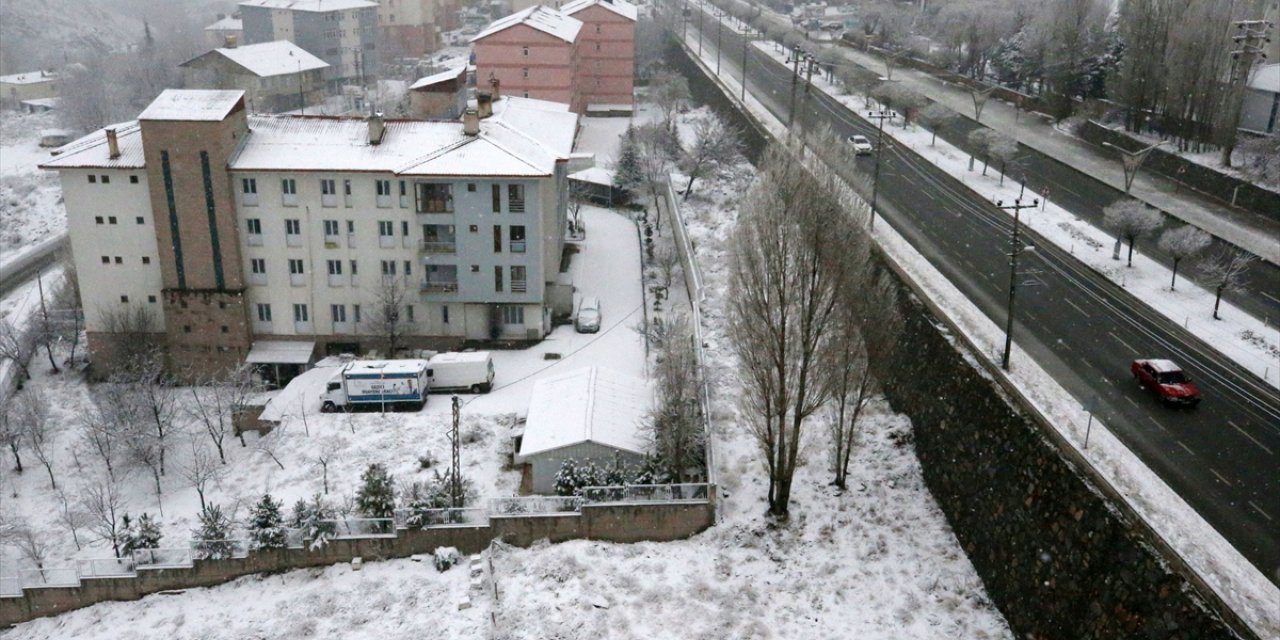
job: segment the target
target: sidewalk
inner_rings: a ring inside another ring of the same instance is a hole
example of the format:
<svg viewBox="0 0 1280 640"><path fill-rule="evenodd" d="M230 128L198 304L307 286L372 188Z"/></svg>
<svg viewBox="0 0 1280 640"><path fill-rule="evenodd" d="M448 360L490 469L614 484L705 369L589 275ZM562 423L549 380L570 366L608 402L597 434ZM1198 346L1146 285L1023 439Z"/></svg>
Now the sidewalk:
<svg viewBox="0 0 1280 640"><path fill-rule="evenodd" d="M1255 214L1234 209L1192 192L1175 193L1177 186L1173 181L1146 171L1140 171L1131 188L1131 195L1171 215L1251 252L1270 263L1280 265L1280 223ZM1123 168L1118 153L1107 151L1059 131L1035 114L1019 114L1012 105L992 99L983 107L981 124L1013 136L1021 143L1107 184L1123 191ZM944 82L922 71L895 66L894 79L969 119L973 119L973 102L968 88ZM846 58L884 76L887 68L882 60L869 54L845 47L839 47Z"/></svg>

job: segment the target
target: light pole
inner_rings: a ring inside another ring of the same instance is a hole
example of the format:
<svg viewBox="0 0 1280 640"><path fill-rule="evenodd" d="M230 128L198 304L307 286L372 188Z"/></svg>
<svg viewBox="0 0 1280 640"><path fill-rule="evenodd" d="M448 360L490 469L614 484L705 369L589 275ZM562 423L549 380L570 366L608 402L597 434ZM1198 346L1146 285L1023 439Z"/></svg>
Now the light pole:
<svg viewBox="0 0 1280 640"><path fill-rule="evenodd" d="M716 71L717 77L720 73L721 45L721 40L723 25L723 19L724 15L721 11L717 9L717 40L716 63Z"/></svg>
<svg viewBox="0 0 1280 640"><path fill-rule="evenodd" d="M1010 270L1007 308L1006 333L1001 365L1004 370L1009 370L1014 314L1014 306L1017 283L1017 260L1020 253L1028 249L1020 244L1020 210L1038 206L1038 199L1034 199L1028 204L1024 204L1020 196L1011 205L1004 205L1002 201L997 201L996 206L1001 209L1014 211L1014 223L1012 229L1010 251L1008 255L1010 259Z"/></svg>
<svg viewBox="0 0 1280 640"><path fill-rule="evenodd" d="M865 115L866 119L874 119L878 120L873 183L873 190L869 226L873 228L878 200L878 179L880 171L881 156L885 153L886 149L883 145L883 126L885 120L892 120L895 116L894 111L882 109L878 111L867 111Z"/></svg>
<svg viewBox="0 0 1280 640"><path fill-rule="evenodd" d="M705 13L705 9L700 2L698 6L699 14L699 24L698 29L699 33L698 48L698 55L701 59L703 36L703 18Z"/></svg>
<svg viewBox="0 0 1280 640"><path fill-rule="evenodd" d="M742 75L740 100L745 106L745 95L747 87L747 61L748 45L750 40L747 36L748 34L744 32L742 35L742 62L741 69Z"/></svg>

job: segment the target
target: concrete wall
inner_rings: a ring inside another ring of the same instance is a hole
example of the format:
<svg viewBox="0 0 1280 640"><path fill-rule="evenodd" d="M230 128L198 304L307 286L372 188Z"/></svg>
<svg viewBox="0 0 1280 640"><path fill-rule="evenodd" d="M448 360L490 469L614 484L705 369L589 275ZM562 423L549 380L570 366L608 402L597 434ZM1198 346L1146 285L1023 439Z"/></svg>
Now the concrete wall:
<svg viewBox="0 0 1280 640"><path fill-rule="evenodd" d="M580 513L491 517L489 525L436 527L422 530L400 528L393 537L335 540L319 550L289 549L250 553L247 558L222 560L196 560L190 568L138 569L137 576L82 579L79 587L26 588L19 597L0 597L0 628L37 618L52 615L106 601L133 600L161 591L219 585L245 575L330 565L361 557L367 560L401 558L433 552L438 547L456 546L463 554L479 553L494 539L518 546L528 546L542 538L555 542L583 538L624 543L640 541L669 541L687 538L714 525L714 500L701 503L667 503L583 506ZM709 495L715 496L715 487L710 487Z"/></svg>

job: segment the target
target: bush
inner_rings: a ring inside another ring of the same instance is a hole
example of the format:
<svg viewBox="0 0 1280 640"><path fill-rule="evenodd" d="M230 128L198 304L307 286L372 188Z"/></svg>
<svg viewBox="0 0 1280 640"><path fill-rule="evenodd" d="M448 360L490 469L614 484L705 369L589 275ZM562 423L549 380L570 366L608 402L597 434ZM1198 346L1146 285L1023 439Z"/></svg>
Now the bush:
<svg viewBox="0 0 1280 640"><path fill-rule="evenodd" d="M135 522L126 514L122 517L123 541L120 551L127 556L132 555L133 550L144 549L158 549L162 535L158 527L147 513L143 513Z"/></svg>

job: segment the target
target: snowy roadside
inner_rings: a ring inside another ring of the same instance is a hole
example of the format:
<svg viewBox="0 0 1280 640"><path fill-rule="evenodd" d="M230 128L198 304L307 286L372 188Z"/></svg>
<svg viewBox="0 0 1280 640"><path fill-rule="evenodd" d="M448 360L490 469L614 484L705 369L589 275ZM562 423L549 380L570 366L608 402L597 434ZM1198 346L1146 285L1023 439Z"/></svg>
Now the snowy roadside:
<svg viewBox="0 0 1280 640"><path fill-rule="evenodd" d="M1083 446L1088 416L1079 403L1048 374L1015 346L1011 373L1004 374L1077 451L1187 563L1260 637L1280 637L1280 621L1274 617L1276 603L1280 601L1280 591L1194 510L1106 429L1106 425L1095 419L1087 450ZM1001 341L1004 333L908 243L885 225L878 225L874 234L884 251L902 266L957 326L972 345L995 345ZM786 129L759 101L749 95L745 107L778 138L785 137ZM737 79L729 74L717 78L724 89L735 101L740 89ZM701 60L704 67L714 64L714 50L704 51ZM755 46L773 56L771 44L757 42ZM687 50L696 51L696 36L686 40ZM995 353L989 349L977 350L994 362Z"/></svg>

